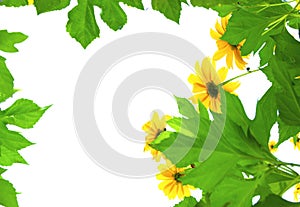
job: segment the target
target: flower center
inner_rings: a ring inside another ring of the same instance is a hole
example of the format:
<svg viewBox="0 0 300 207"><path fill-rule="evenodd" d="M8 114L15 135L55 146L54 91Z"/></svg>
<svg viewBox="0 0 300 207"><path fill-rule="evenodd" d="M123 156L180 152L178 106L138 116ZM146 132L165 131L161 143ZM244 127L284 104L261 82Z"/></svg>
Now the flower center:
<svg viewBox="0 0 300 207"><path fill-rule="evenodd" d="M174 175L174 179L178 182L182 182L178 180L182 175L183 174L177 173Z"/></svg>
<svg viewBox="0 0 300 207"><path fill-rule="evenodd" d="M208 94L213 98L217 98L219 93L219 90L217 85L213 82L210 82L206 84L207 90L208 90Z"/></svg>

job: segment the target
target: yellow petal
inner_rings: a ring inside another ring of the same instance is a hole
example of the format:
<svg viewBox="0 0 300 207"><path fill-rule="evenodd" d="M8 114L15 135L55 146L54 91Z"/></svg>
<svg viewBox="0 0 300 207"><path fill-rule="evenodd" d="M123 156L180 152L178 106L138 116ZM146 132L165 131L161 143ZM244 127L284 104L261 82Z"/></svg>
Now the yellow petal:
<svg viewBox="0 0 300 207"><path fill-rule="evenodd" d="M233 63L232 65L233 61L233 51L231 50L232 51L228 51L227 54L226 59L226 63L228 68L233 68Z"/></svg>
<svg viewBox="0 0 300 207"><path fill-rule="evenodd" d="M217 61L218 60L219 60L225 56L228 52L228 50L231 48L228 48L228 46L227 46L222 49L218 49L220 50L216 51L213 57L213 60Z"/></svg>
<svg viewBox="0 0 300 207"><path fill-rule="evenodd" d="M231 46L228 42L221 40L217 40L216 43L219 50L222 49L226 48L227 47Z"/></svg>
<svg viewBox="0 0 300 207"><path fill-rule="evenodd" d="M220 34L215 31L211 29L210 30L210 35L213 39L218 40L221 38L221 34Z"/></svg>
<svg viewBox="0 0 300 207"><path fill-rule="evenodd" d="M201 69L199 75L200 79L202 80L204 84L208 84L207 83L212 81L213 80L213 76L216 76L216 72L211 60L209 57L205 57L202 62Z"/></svg>
<svg viewBox="0 0 300 207"><path fill-rule="evenodd" d="M219 69L217 73L220 80L220 82L222 82L226 79L228 72L228 68L224 67L220 68L222 69Z"/></svg>
<svg viewBox="0 0 300 207"><path fill-rule="evenodd" d="M217 113L221 113L221 103L220 98L211 98L210 100L210 104L209 108L213 111Z"/></svg>
<svg viewBox="0 0 300 207"><path fill-rule="evenodd" d="M33 5L34 4L34 0L28 0L28 5Z"/></svg>
<svg viewBox="0 0 300 207"><path fill-rule="evenodd" d="M194 83L192 92L194 93L205 92L206 90L206 86L204 85L199 84L195 84Z"/></svg>
<svg viewBox="0 0 300 207"><path fill-rule="evenodd" d="M241 54L241 52L237 49L234 50L235 62L236 64L239 69L245 69L245 65L248 64L242 59Z"/></svg>
<svg viewBox="0 0 300 207"><path fill-rule="evenodd" d="M240 86L240 82L230 82L226 84L223 86L223 88L224 90L230 93L232 93Z"/></svg>
<svg viewBox="0 0 300 207"><path fill-rule="evenodd" d="M177 182L175 180L175 182L170 188L170 190L169 199L173 199L177 196L178 188Z"/></svg>
<svg viewBox="0 0 300 207"><path fill-rule="evenodd" d="M151 122L149 121L142 126L142 130L146 132L150 129L151 125Z"/></svg>
<svg viewBox="0 0 300 207"><path fill-rule="evenodd" d="M228 22L228 16L221 18L221 24L224 31L226 31L226 29Z"/></svg>
<svg viewBox="0 0 300 207"><path fill-rule="evenodd" d="M203 84L203 83L199 77L200 76L194 75L196 74L191 74L188 78L188 82L192 84L198 83Z"/></svg>
<svg viewBox="0 0 300 207"><path fill-rule="evenodd" d="M217 31L220 35L222 35L226 32L225 31L221 25L220 25L218 21L217 21L215 25L215 27Z"/></svg>

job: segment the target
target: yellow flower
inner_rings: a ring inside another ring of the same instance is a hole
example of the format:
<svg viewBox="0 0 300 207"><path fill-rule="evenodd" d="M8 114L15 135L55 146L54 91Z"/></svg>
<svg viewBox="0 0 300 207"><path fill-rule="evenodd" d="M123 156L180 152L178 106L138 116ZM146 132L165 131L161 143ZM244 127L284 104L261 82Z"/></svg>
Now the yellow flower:
<svg viewBox="0 0 300 207"><path fill-rule="evenodd" d="M162 180L162 181L159 185L159 189L163 191L166 196L170 199L174 199L177 197L182 200L184 197L188 197L191 195L190 190L194 189L194 187L190 185L183 185L178 179L184 175L185 168L178 168L169 161L167 159L166 164L162 164L158 166L158 168L161 172L162 173L156 175L157 180Z"/></svg>
<svg viewBox="0 0 300 207"><path fill-rule="evenodd" d="M34 4L34 0L28 0L28 5L33 5Z"/></svg>
<svg viewBox="0 0 300 207"><path fill-rule="evenodd" d="M144 151L150 151L154 159L155 159L158 163L163 155L162 153L152 148L151 148L149 144L155 140L159 135L162 132L166 130L166 121L171 118L171 117L167 115L163 116L160 120L158 113L154 111L153 115L152 120L149 121L145 124L144 124L142 128L146 133L147 134L145 138L146 143L144 149Z"/></svg>
<svg viewBox="0 0 300 207"><path fill-rule="evenodd" d="M300 76L296 76L298 77L295 77L295 79L300 79ZM300 5L299 4L299 6L300 6ZM300 8L299 7L299 9L300 9Z"/></svg>
<svg viewBox="0 0 300 207"><path fill-rule="evenodd" d="M291 138L290 141L291 142L294 144L294 149L298 148L299 151L300 149L300 131L296 136L297 140L296 138L296 143L294 142L294 138Z"/></svg>
<svg viewBox="0 0 300 207"><path fill-rule="evenodd" d="M298 202L299 200L298 194L299 196L300 194L300 183L295 186L294 196L294 200Z"/></svg>
<svg viewBox="0 0 300 207"><path fill-rule="evenodd" d="M225 56L226 56L226 63L229 68L233 68L233 59L235 62L236 66L240 69L245 69L245 65L247 64L243 59L241 55L241 51L240 50L245 41L240 42L238 45L232 45L225 41L220 39L224 34L226 30L226 27L228 23L230 17L229 15L221 19L221 24L217 21L215 25L216 31L211 29L210 30L210 34L212 38L216 40L217 48L218 46L218 50L214 55L212 59L216 61L219 60Z"/></svg>
<svg viewBox="0 0 300 207"><path fill-rule="evenodd" d="M210 108L213 112L221 113L220 89L219 85L225 80L228 72L228 69L224 67L220 69L216 72L215 63L211 62L210 58L207 57L202 60L202 65L200 66L199 62L196 62L195 67L196 74L191 74L187 80L193 85L193 90L194 96L191 97L192 102L196 104L198 103L198 100L200 100L206 108ZM231 93L233 93L240 86L240 82L230 82L222 86L223 89Z"/></svg>
<svg viewBox="0 0 300 207"><path fill-rule="evenodd" d="M278 149L274 146L278 143L275 142L277 141L271 140L268 145L269 147L269 149L271 153L275 153L277 150Z"/></svg>

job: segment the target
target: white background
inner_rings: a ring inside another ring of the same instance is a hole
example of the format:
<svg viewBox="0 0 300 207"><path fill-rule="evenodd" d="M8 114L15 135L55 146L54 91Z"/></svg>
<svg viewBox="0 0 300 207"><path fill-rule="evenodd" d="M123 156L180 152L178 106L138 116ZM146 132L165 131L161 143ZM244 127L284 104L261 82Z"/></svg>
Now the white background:
<svg viewBox="0 0 300 207"><path fill-rule="evenodd" d="M24 43L17 45L19 53L2 55L7 58L7 64L15 79L15 87L23 89L6 103L0 106L4 108L18 98L28 98L33 100L41 106L53 105L34 129L22 131L26 137L36 144L26 149L22 150L22 154L30 165L13 165L3 177L12 181L18 192L23 192L18 196L20 207L85 206L93 207L100 206L162 206L171 206L178 201L169 201L157 187L159 182L154 178L136 179L130 179L113 175L107 172L92 162L81 148L73 124L72 104L75 85L80 72L91 56L103 46L121 37L131 34L143 32L161 32L176 35L196 45L205 55L212 56L216 49L215 41L209 36L209 29L214 27L217 16L214 12L203 9L184 6L179 25L166 19L160 14L152 10L148 1L145 1L146 12L123 6L128 16L128 22L122 30L117 32L111 31L99 17L100 10L96 9L96 15L101 31L101 38L96 40L85 50L73 39L66 32L67 13L69 9L45 14L37 16L33 6L21 8L0 8L0 29L6 29L11 32L20 31L30 36ZM147 121L152 110L158 108L164 110L164 113L174 115L178 113L174 100L168 95L159 91L149 90L138 94L129 107L130 116L129 120L137 130ZM256 73L240 79L243 85L237 90L250 118L254 116L256 102L271 85L262 74ZM111 137L106 137L115 149L129 156L144 157L149 155L143 153L143 145L127 143L117 132L108 116L106 129L112 133ZM292 144L287 141L276 154L283 160L291 162L299 162L299 152L294 150ZM116 72L105 87L107 92L121 81L122 76ZM177 75L186 83L189 73L183 72ZM257 67L257 59L251 61L250 67ZM292 190L286 194L285 198L292 200ZM278 136L275 128L271 138L276 140ZM230 76L241 72L235 69L236 73L231 71ZM164 64L160 68L165 69ZM71 5L75 5L74 0ZM101 115L96 113L96 117Z"/></svg>

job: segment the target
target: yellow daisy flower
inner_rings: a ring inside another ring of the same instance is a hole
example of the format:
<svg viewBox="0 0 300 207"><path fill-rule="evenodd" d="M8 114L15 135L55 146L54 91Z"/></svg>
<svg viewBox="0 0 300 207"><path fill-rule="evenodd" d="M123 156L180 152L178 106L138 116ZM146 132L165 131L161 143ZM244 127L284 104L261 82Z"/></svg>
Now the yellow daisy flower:
<svg viewBox="0 0 300 207"><path fill-rule="evenodd" d="M191 195L190 190L194 189L194 187L190 185L183 185L178 179L183 176L184 176L184 172L186 168L178 168L169 161L167 160L166 164L162 164L158 166L158 168L161 172L162 173L156 175L157 180L162 180L162 181L159 185L159 189L163 191L166 196L170 199L174 199L177 197L182 200L184 197L188 197Z"/></svg>
<svg viewBox="0 0 300 207"><path fill-rule="evenodd" d="M235 62L236 66L240 69L245 69L245 65L247 64L243 59L241 55L241 51L240 50L245 41L240 42L238 45L232 45L225 41L220 39L224 34L226 30L226 26L227 26L230 15L227 16L221 19L221 24L217 21L215 25L216 31L211 29L210 30L210 34L212 38L216 40L217 48L218 46L218 50L214 55L212 59L216 61L219 60L225 56L226 56L226 63L229 68L233 68L233 59Z"/></svg>
<svg viewBox="0 0 300 207"><path fill-rule="evenodd" d="M202 65L200 66L199 62L196 62L195 67L196 74L191 74L187 80L193 85L193 91L194 95L190 98L194 104L197 104L199 99L206 108L210 108L213 112L221 113L220 89L219 86L226 78L228 72L227 68L223 67L217 71L216 70L214 62L211 62L210 58L207 57L202 60ZM223 89L231 93L233 93L240 86L240 82L230 82L222 86Z"/></svg>
<svg viewBox="0 0 300 207"><path fill-rule="evenodd" d="M33 5L34 4L34 0L28 0L28 5Z"/></svg>
<svg viewBox="0 0 300 207"><path fill-rule="evenodd" d="M300 150L300 132L296 135L297 139L295 144L294 139L295 138L291 138L290 141L291 142L294 144L294 149L298 148L296 149Z"/></svg>
<svg viewBox="0 0 300 207"><path fill-rule="evenodd" d="M268 145L269 147L269 149L271 153L275 153L277 150L278 149L274 146L278 143L276 141L272 140L271 140Z"/></svg>
<svg viewBox="0 0 300 207"><path fill-rule="evenodd" d="M159 135L162 132L166 130L166 121L171 118L171 117L167 115L163 116L160 120L158 113L154 111L153 115L152 120L149 121L145 124L144 124L142 128L146 133L147 134L145 138L146 143L144 149L144 151L150 151L154 159L155 159L158 163L163 155L162 153L152 148L151 148L149 144L155 140Z"/></svg>
<svg viewBox="0 0 300 207"><path fill-rule="evenodd" d="M298 202L299 201L299 197L298 197L300 194L300 183L295 186L294 196L294 200Z"/></svg>

